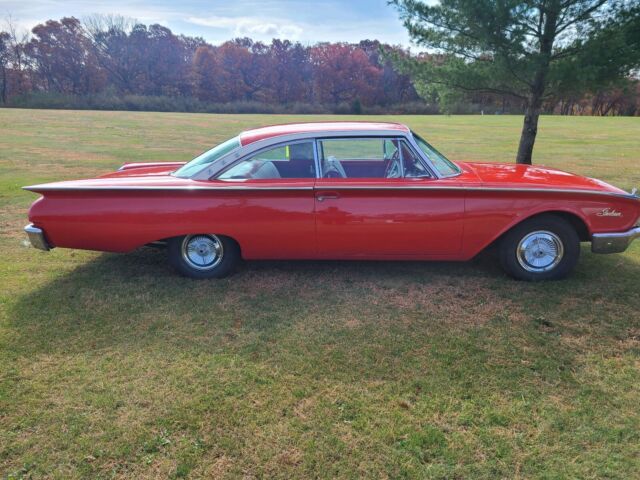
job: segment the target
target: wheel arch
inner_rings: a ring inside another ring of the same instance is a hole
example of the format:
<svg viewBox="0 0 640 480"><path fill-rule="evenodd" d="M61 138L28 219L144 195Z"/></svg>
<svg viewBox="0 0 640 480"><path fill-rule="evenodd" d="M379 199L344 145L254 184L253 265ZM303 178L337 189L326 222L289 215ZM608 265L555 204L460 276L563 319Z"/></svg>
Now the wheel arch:
<svg viewBox="0 0 640 480"><path fill-rule="evenodd" d="M502 239L512 230L523 223L535 218L548 215L552 215L560 218L568 222L575 230L581 242L587 242L591 240L591 233L587 223L581 216L574 212L566 210L556 209L535 212L510 224L491 242L482 250L485 250L499 244Z"/></svg>

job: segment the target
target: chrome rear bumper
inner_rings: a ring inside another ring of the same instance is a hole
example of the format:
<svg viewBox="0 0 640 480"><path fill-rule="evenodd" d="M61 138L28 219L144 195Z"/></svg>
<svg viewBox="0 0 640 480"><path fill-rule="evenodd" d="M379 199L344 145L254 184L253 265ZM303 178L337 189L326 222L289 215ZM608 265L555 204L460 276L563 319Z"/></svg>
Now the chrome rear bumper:
<svg viewBox="0 0 640 480"><path fill-rule="evenodd" d="M637 226L626 232L607 233L599 234L593 234L592 239L592 252L597 253L603 253L603 254L624 252L634 239L640 238L640 226Z"/></svg>
<svg viewBox="0 0 640 480"><path fill-rule="evenodd" d="M23 229L27 234L31 244L34 247L45 251L49 251L52 247L48 243L45 237L43 230L39 228L34 226L33 224L29 224Z"/></svg>

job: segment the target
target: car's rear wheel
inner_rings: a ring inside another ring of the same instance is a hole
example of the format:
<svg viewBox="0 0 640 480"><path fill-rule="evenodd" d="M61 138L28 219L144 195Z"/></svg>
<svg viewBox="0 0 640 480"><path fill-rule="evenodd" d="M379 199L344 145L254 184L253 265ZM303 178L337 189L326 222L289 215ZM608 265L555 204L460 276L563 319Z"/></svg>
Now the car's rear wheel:
<svg viewBox="0 0 640 480"><path fill-rule="evenodd" d="M558 216L549 214L536 217L519 224L507 233L503 238L500 245L500 261L506 272L517 279L530 281L553 280L564 278L573 270L577 263L580 252L580 244L578 235L571 224Z"/></svg>
<svg viewBox="0 0 640 480"><path fill-rule="evenodd" d="M186 276L199 279L210 278L222 278L230 274L238 263L240 256L238 245L230 238L213 234L194 234L171 239L168 244L169 262L177 271Z"/></svg>

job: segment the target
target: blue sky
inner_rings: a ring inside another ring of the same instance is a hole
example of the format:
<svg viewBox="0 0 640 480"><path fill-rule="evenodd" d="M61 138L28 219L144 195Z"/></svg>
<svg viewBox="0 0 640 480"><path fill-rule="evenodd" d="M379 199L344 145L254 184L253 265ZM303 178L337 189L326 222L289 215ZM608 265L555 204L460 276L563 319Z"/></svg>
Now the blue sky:
<svg viewBox="0 0 640 480"><path fill-rule="evenodd" d="M74 15L80 19L92 14L118 14L134 18L146 24L159 23L171 28L174 32L203 37L214 44L239 36L248 36L258 40L268 41L275 37L297 40L307 44L319 41L356 41L375 38L388 43L410 46L409 39L395 9L387 4L386 0L320 0L314 1L292 0L188 0L176 1L126 0L96 1L64 0L0 0L0 22L9 15L20 28L30 29L36 24L48 19Z"/></svg>

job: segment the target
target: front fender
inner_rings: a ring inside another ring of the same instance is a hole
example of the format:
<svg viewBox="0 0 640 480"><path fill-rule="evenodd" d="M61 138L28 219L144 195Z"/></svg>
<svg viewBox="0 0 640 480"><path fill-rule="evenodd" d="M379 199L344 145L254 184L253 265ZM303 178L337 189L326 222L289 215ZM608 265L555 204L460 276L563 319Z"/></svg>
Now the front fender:
<svg viewBox="0 0 640 480"><path fill-rule="evenodd" d="M586 239L590 240L593 234L628 230L634 225L640 215L639 202L632 197L580 194L552 194L544 191L512 193L504 192L470 192L467 198L465 208L465 220L463 244L463 254L465 259L470 259L490 245L515 226L532 217L546 213L557 213L570 216L584 226ZM608 216L602 213L607 209L620 213L620 216Z"/></svg>

